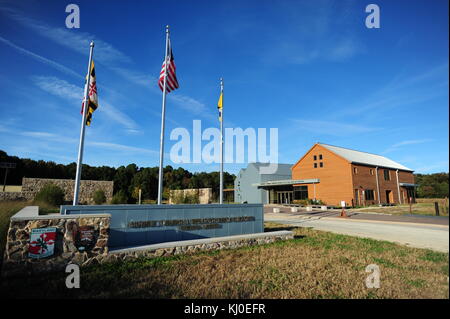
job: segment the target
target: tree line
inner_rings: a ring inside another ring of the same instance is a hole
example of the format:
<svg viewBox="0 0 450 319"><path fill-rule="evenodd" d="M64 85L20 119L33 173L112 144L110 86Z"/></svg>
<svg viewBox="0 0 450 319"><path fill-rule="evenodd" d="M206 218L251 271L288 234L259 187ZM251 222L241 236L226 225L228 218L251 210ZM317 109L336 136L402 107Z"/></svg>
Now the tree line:
<svg viewBox="0 0 450 319"><path fill-rule="evenodd" d="M158 167L138 167L135 163L116 168L107 166L96 167L83 164L82 173L82 179L89 180L99 180L114 181L114 193L120 193L125 196L129 202L134 202L137 197L136 190L140 188L142 192L142 199L157 199L158 177ZM76 170L76 162L65 165L49 161L25 159L14 156L10 156L5 152L0 150L0 162L7 162L16 163L16 169L9 169L7 184L12 185L21 185L23 177L66 179L74 179ZM168 190L173 189L200 188L212 188L213 194L217 195L219 191L219 172L207 172L192 173L180 167L176 169L169 165L164 168L164 195L167 199ZM417 190L417 197L424 198L443 198L449 196L449 173L436 173L432 174L415 174L415 183L418 184ZM224 188L233 188L235 175L224 172ZM3 183L5 170L1 168L0 177L0 183Z"/></svg>
<svg viewBox="0 0 450 319"><path fill-rule="evenodd" d="M418 197L425 198L443 198L449 196L449 173L435 173L433 174L415 174L415 181L418 185L417 189L417 193Z"/></svg>
<svg viewBox="0 0 450 319"><path fill-rule="evenodd" d="M135 164L130 164L126 166L115 167L105 166L96 167L83 164L82 171L82 180L97 180L114 181L114 194L119 193L126 198L129 203L135 203L138 197L138 189L142 190L142 199L154 200L157 198L158 186L158 167L139 167ZM58 164L52 161L35 160L14 156L10 156L5 152L0 149L0 162L16 163L16 168L8 170L7 185L22 185L22 177L39 178L68 179L74 179L76 171L76 163L64 164ZM219 172L202 172L192 173L180 167L176 169L169 165L163 168L164 177L163 182L164 192L163 196L167 199L169 190L175 189L198 188L212 188L213 196L217 196L219 192L220 182L220 176ZM235 175L224 172L224 188L234 188L234 183ZM5 169L0 169L0 183L3 184Z"/></svg>

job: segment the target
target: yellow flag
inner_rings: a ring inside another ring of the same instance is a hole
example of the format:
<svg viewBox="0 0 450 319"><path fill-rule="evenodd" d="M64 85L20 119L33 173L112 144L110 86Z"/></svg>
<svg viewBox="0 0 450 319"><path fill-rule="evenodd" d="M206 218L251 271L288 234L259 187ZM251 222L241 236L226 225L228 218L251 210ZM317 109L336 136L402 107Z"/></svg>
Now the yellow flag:
<svg viewBox="0 0 450 319"><path fill-rule="evenodd" d="M223 100L223 92L221 92L218 103L219 115L219 121L222 121L222 116Z"/></svg>
<svg viewBox="0 0 450 319"><path fill-rule="evenodd" d="M223 92L221 92L218 103L218 108L221 109L222 109L223 105Z"/></svg>

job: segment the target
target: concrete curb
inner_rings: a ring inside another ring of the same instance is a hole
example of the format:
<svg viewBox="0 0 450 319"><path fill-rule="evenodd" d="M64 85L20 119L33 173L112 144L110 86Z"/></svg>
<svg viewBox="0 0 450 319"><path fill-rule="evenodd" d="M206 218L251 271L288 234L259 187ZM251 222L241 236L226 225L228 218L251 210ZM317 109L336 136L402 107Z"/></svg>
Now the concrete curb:
<svg viewBox="0 0 450 319"><path fill-rule="evenodd" d="M227 242L245 240L257 239L271 237L280 237L293 236L293 231L275 231L273 232L269 232L239 235L219 237L192 240L169 242L133 247L110 249L109 254L127 253L131 252L151 250L164 249L189 246L214 244L220 242Z"/></svg>

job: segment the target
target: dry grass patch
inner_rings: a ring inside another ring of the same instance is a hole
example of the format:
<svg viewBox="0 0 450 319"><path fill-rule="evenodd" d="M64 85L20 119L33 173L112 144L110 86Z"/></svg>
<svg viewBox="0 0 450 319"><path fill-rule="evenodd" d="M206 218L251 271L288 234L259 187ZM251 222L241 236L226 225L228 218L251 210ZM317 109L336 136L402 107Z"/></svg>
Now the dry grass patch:
<svg viewBox="0 0 450 319"><path fill-rule="evenodd" d="M438 202L439 206L439 212L440 216L449 216L449 210L448 205L444 199L417 199L417 203L411 205L411 214L422 215L435 215L435 206L434 202ZM388 206L384 206L382 207L376 206L354 209L351 211L362 211L382 213L390 214L395 215L406 215L410 214L410 209L409 205L405 204L406 205Z"/></svg>
<svg viewBox="0 0 450 319"><path fill-rule="evenodd" d="M258 246L189 255L144 259L90 267L82 270L81 288L75 291L66 289L64 283L64 274L44 276L44 278L15 278L3 284L2 290L17 296L100 298L118 297L123 298L448 298L448 254L406 247L387 242L335 234L304 228L283 227L279 225L267 223L267 230L273 230L279 228L292 229L297 237L293 240ZM377 264L381 270L381 287L377 289L367 289L364 281L368 275L365 270L368 264Z"/></svg>

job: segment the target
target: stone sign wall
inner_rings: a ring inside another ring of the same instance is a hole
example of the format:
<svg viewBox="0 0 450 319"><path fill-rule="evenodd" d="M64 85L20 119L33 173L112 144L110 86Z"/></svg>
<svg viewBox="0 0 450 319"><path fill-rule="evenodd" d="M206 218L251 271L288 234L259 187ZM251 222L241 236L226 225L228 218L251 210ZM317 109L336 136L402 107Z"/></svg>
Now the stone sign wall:
<svg viewBox="0 0 450 319"><path fill-rule="evenodd" d="M45 271L63 269L70 263L75 263L81 266L85 266L97 262L108 254L108 246L110 219L110 214L75 215L67 216L56 214L38 216L38 206L28 206L12 217L9 226L2 268L2 275L7 276L18 274L31 274ZM44 230L51 229L56 230L56 235L46 241L45 234L37 240L31 241L32 230ZM44 258L31 257L39 254L40 250L47 248L51 243L53 251L51 255Z"/></svg>
<svg viewBox="0 0 450 319"><path fill-rule="evenodd" d="M210 188L199 188L197 189L190 189L174 190L170 190L169 200L169 204L175 204L174 199L175 197L183 195L183 196L190 195L198 195L199 199L199 204L210 204L212 201L212 189Z"/></svg>
<svg viewBox="0 0 450 319"><path fill-rule="evenodd" d="M36 194L41 190L44 185L51 183L60 187L65 193L65 201L72 201L73 197L75 182L74 180L66 179L56 179L34 178L23 178L22 183L22 192L0 192L0 200L33 200ZM114 181L109 181L82 180L80 184L80 189L79 202L85 204L94 204L93 197L96 190L103 190L105 194L107 203L111 200L113 195L113 189Z"/></svg>
<svg viewBox="0 0 450 319"><path fill-rule="evenodd" d="M230 249L255 245L266 244L281 240L288 240L293 238L293 232L287 231L264 232L239 235L191 240L166 242L157 244L119 248L112 248L110 244L112 236L114 221L111 214L105 213L75 214L62 215L58 214L46 215L38 215L38 206L28 206L11 217L1 271L2 277L36 275L48 272L64 272L68 264L76 264L82 267L97 264L125 261L136 258L150 258L183 254L189 254L204 251ZM126 232L127 236L134 232ZM134 205L128 205L129 209Z"/></svg>

